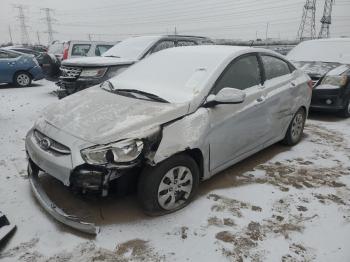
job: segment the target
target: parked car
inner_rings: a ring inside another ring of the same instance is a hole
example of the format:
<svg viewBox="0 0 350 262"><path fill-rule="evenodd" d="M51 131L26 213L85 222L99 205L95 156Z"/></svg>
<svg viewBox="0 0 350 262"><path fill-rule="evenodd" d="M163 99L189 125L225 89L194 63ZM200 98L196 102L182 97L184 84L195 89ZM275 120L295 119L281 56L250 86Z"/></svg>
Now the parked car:
<svg viewBox="0 0 350 262"><path fill-rule="evenodd" d="M312 110L337 112L344 117L350 117L350 38L332 38L330 39L325 39L306 41L301 43L290 52L287 57L294 62L295 65L310 75L313 81L314 86L311 105Z"/></svg>
<svg viewBox="0 0 350 262"><path fill-rule="evenodd" d="M0 49L0 83L11 83L17 86L22 87L30 86L33 79L34 80L38 80L43 79L44 76L41 68L38 62L34 56L28 55L14 51Z"/></svg>
<svg viewBox="0 0 350 262"><path fill-rule="evenodd" d="M96 192L106 197L113 182L137 181L139 202L147 214L158 215L176 211L186 206L194 198L200 181L205 180L243 159L279 141L291 146L300 142L311 98L311 80L306 74L296 68L282 56L269 50L243 47L220 46L202 46L173 48L159 52L141 61L110 80L59 101L47 109L26 136L26 150L29 161L29 176L33 191L39 201L48 212L61 222L88 233L97 233L95 226L66 214L48 199L38 176L41 170L59 180L66 186L84 192Z"/></svg>
<svg viewBox="0 0 350 262"><path fill-rule="evenodd" d="M55 56L49 54L45 52L39 52L33 49L15 46L10 46L10 47L3 48L7 50L12 50L23 54L34 55L34 56L37 60L43 71L43 73L46 79L52 80L51 78L55 79L56 81L60 73L60 64Z"/></svg>
<svg viewBox="0 0 350 262"><path fill-rule="evenodd" d="M49 46L48 53L53 54L61 61L72 58L81 57L88 57L99 56L101 55L114 46L117 42L93 41L85 41L71 40L69 41L55 41Z"/></svg>
<svg viewBox="0 0 350 262"><path fill-rule="evenodd" d="M171 35L167 36L145 36L129 38L116 45L98 58L88 58L72 59L64 61L61 66L62 76L57 84L60 88L58 91L58 97L62 98L66 96L89 87L99 84L109 79L123 71L128 67L138 61L148 56L161 50L173 47L209 44L214 43L209 39L204 37L188 36Z"/></svg>

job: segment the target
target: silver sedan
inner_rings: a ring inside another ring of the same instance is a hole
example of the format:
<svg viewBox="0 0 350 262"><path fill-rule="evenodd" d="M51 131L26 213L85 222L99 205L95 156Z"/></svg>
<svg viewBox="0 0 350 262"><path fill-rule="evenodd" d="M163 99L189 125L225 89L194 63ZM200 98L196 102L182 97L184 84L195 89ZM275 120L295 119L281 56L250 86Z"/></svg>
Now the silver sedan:
<svg viewBox="0 0 350 262"><path fill-rule="evenodd" d="M301 138L311 99L312 83L307 75L294 67L288 60L274 52L262 49L222 46L199 46L169 49L150 56L109 81L62 100L46 109L42 116L28 133L26 140L26 150L28 155L30 180L35 194L46 210L58 220L70 226L89 233L97 233L95 226L63 212L47 197L40 183L40 174L47 174L59 180L66 186L83 193L96 192L105 197L113 187L123 191L129 186L137 186L138 199L145 212L152 215L158 215L176 211L186 206L193 198L201 181L207 179L243 159L277 142L282 142L291 146L297 144Z"/></svg>

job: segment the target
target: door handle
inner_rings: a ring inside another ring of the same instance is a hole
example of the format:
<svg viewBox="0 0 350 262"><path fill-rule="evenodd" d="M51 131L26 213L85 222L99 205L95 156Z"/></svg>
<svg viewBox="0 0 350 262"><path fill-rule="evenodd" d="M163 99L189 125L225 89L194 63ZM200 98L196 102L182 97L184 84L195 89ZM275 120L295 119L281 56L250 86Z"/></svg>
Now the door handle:
<svg viewBox="0 0 350 262"><path fill-rule="evenodd" d="M292 81L291 84L292 87L296 87L297 86L296 82Z"/></svg>

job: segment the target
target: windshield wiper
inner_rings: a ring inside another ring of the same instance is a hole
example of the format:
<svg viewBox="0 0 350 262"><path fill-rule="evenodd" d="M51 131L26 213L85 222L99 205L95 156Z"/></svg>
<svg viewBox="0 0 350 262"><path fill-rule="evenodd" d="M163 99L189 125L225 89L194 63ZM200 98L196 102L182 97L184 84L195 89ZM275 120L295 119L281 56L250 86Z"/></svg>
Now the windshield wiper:
<svg viewBox="0 0 350 262"><path fill-rule="evenodd" d="M170 102L154 94L142 91L135 89L115 89L112 91L117 92L123 92L139 94L144 96L155 101L161 102L164 103L168 103Z"/></svg>

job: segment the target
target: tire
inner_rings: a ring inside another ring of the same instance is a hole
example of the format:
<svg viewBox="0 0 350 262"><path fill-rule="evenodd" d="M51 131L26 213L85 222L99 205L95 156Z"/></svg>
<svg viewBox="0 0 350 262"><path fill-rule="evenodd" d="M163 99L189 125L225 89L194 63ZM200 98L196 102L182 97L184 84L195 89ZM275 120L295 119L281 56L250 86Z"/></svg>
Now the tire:
<svg viewBox="0 0 350 262"><path fill-rule="evenodd" d="M348 118L350 117L350 98L348 98L347 102L343 110L340 111L339 114L341 117Z"/></svg>
<svg viewBox="0 0 350 262"><path fill-rule="evenodd" d="M189 204L195 195L197 191L199 183L199 169L197 163L189 156L185 154L180 154L171 157L154 167L146 167L140 175L138 186L138 200L142 208L147 215L153 216L157 216L171 213L183 208ZM179 178L179 173L180 171L181 178Z"/></svg>
<svg viewBox="0 0 350 262"><path fill-rule="evenodd" d="M14 79L14 84L18 87L27 87L31 85L32 79L31 75L29 73L25 72L19 72L15 74Z"/></svg>
<svg viewBox="0 0 350 262"><path fill-rule="evenodd" d="M305 123L306 119L306 113L304 109L300 108L296 113L293 118L289 126L285 136L282 142L284 144L289 146L293 146L300 142L300 141L302 137Z"/></svg>

